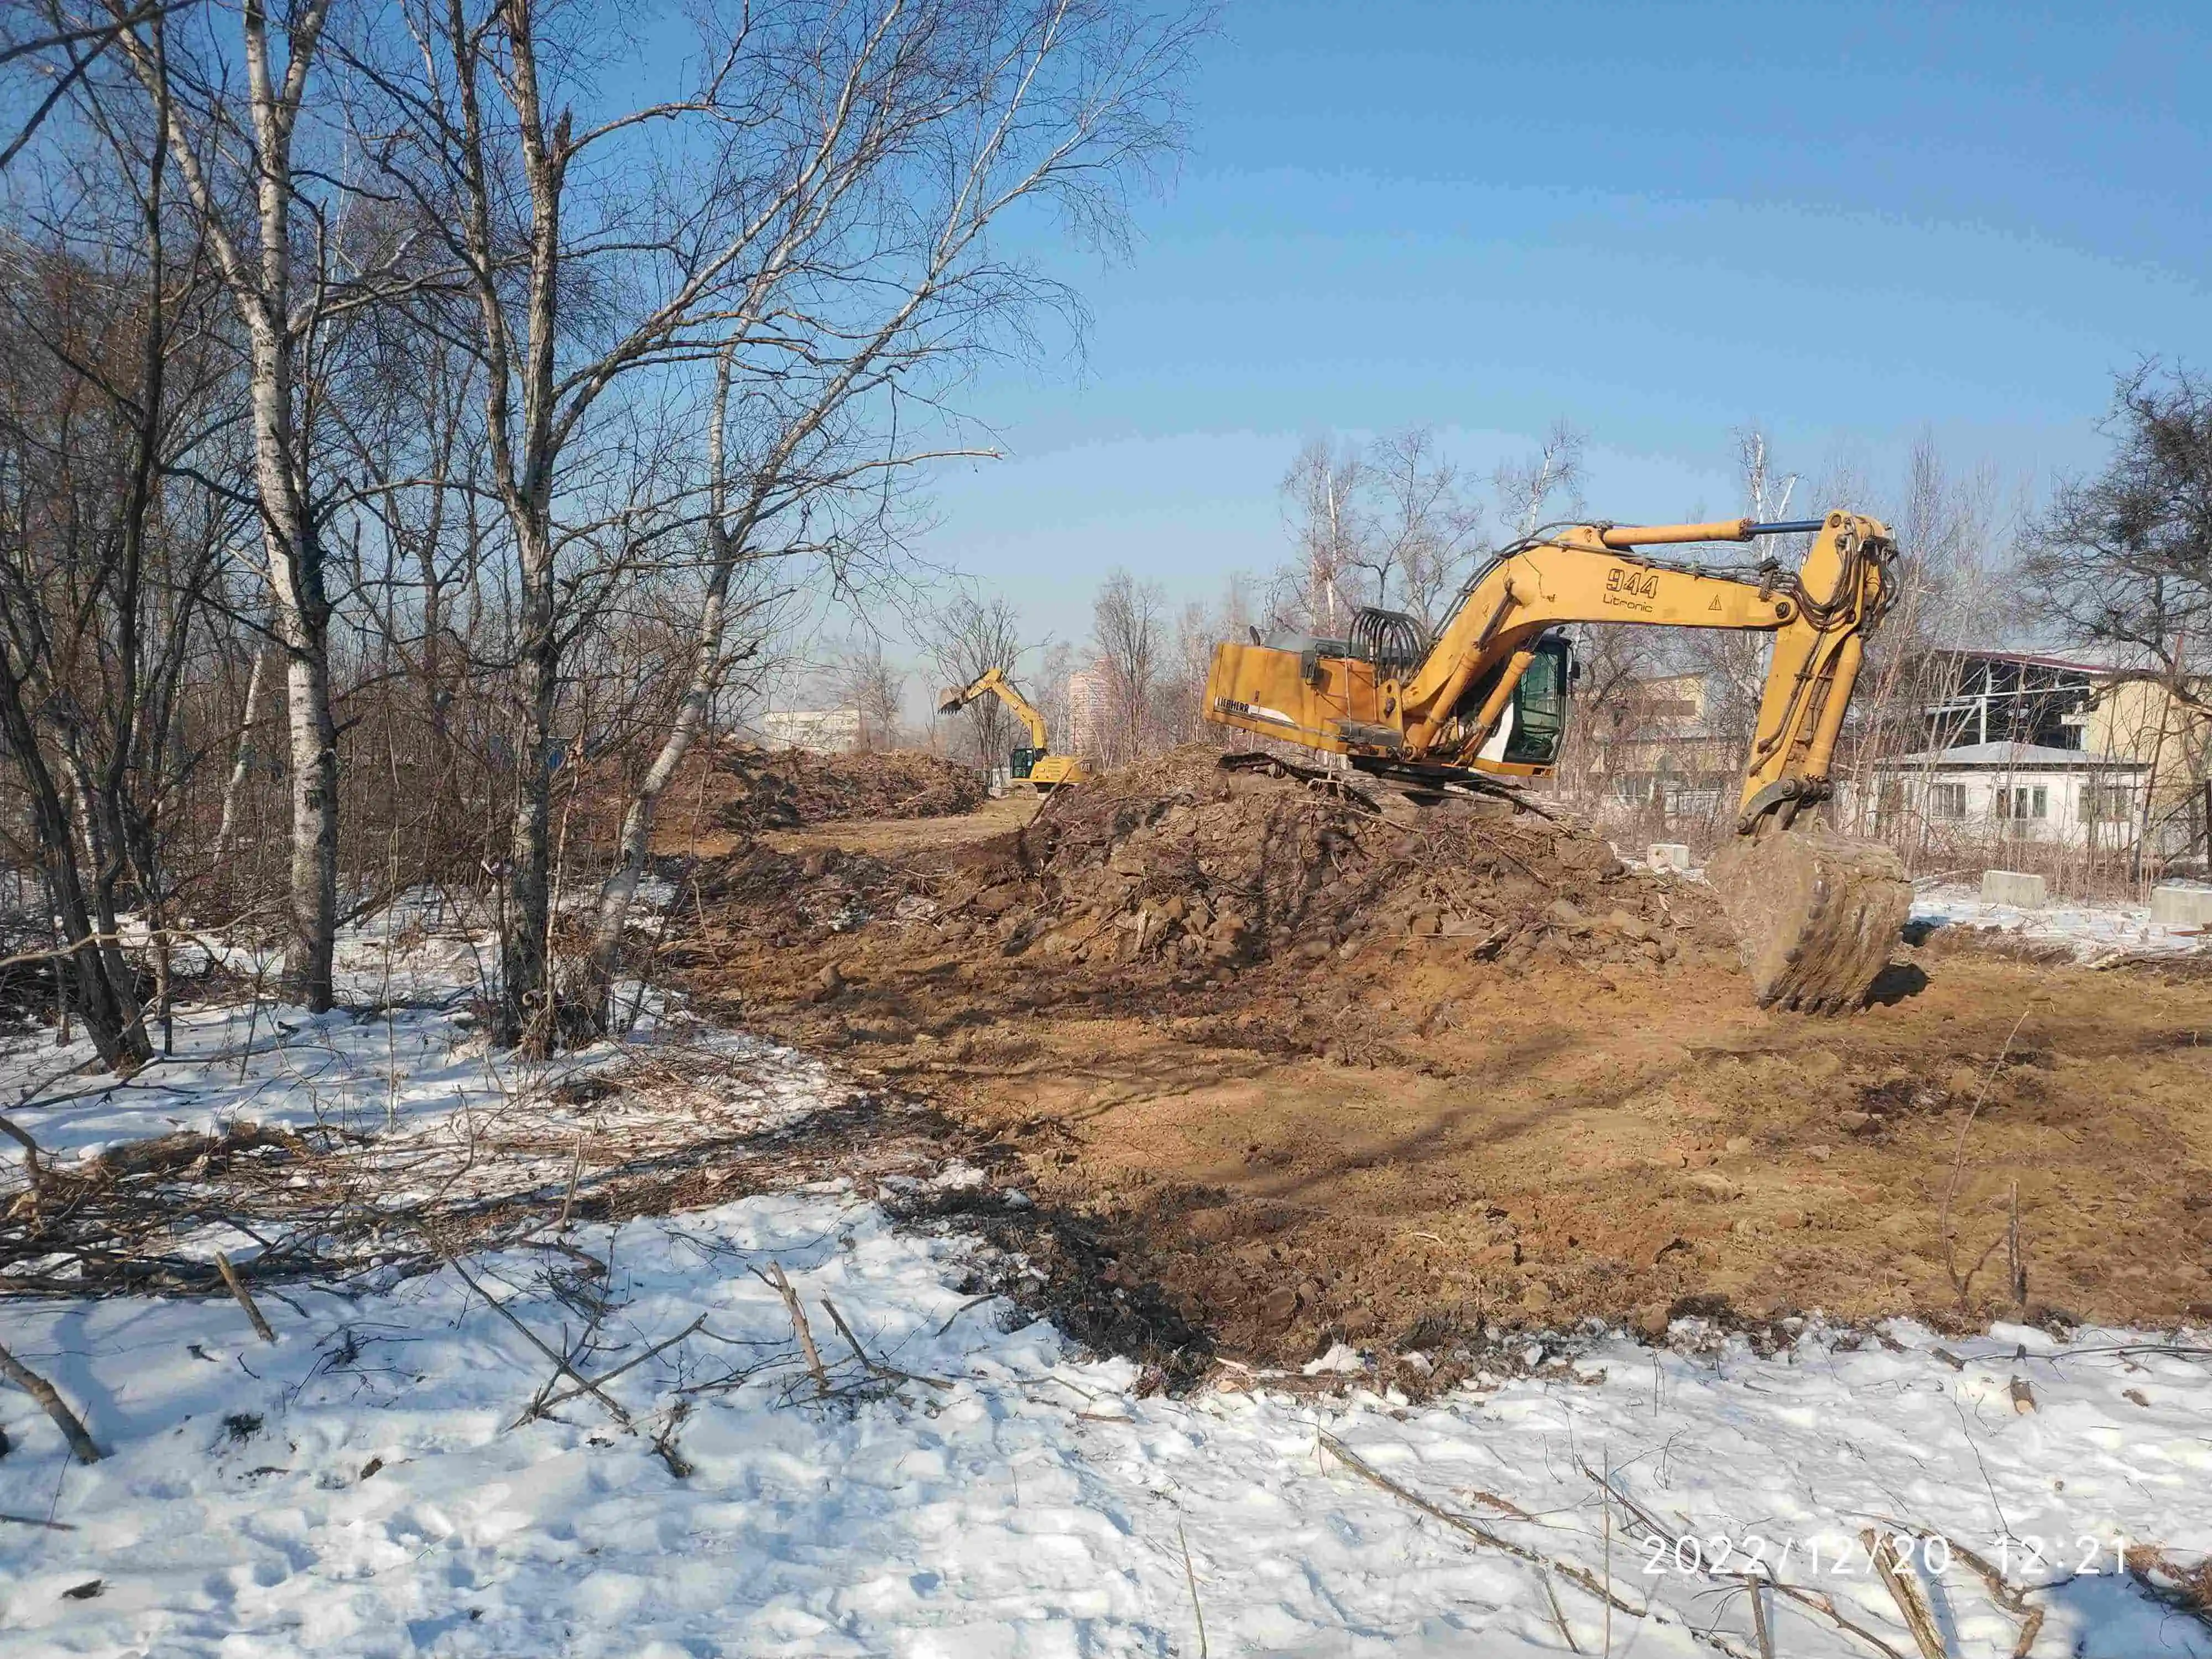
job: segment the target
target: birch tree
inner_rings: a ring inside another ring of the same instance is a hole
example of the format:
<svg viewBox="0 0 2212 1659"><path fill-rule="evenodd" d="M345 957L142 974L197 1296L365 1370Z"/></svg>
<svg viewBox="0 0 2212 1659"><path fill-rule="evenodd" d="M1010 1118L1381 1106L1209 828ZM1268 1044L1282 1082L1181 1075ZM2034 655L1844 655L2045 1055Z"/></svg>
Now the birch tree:
<svg viewBox="0 0 2212 1659"><path fill-rule="evenodd" d="M254 485L276 643L283 658L291 811L286 991L313 1010L331 1006L338 884L338 757L331 680L330 629L332 612L323 528L330 502L317 498L320 417L315 401L314 358L331 328L373 286L359 270L341 276L348 261L337 237L347 205L327 173L301 164L301 127L333 0L202 4L191 9L187 46L180 14L108 3L105 17L168 149L182 191L193 207L245 337L246 410L254 446Z"/></svg>

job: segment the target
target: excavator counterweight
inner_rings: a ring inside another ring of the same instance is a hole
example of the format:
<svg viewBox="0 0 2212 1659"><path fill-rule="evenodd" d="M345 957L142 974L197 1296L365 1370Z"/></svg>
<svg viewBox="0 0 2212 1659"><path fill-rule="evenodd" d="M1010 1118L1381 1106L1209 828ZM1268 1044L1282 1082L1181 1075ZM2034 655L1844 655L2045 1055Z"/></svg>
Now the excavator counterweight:
<svg viewBox="0 0 2212 1659"><path fill-rule="evenodd" d="M1731 842L1711 860L1710 878L1736 930L1760 1005L1832 1012L1863 1005L1905 919L1911 896L1901 863L1889 849L1796 822L1830 794L1829 766L1870 632L1887 608L1894 542L1878 520L1839 510L1816 520L1646 526L1579 525L1535 535L1503 550L1471 579L1434 635L1417 617L1374 608L1353 611L1343 638L1296 636L1216 647L1205 697L1207 718L1259 735L1344 757L1352 768L1422 788L1552 772L1564 733L1572 666L1562 625L1589 623L1759 631L1774 641ZM1643 549L1746 542L1785 534L1809 536L1809 548L1795 574L1770 560L1749 566L1662 560Z"/></svg>

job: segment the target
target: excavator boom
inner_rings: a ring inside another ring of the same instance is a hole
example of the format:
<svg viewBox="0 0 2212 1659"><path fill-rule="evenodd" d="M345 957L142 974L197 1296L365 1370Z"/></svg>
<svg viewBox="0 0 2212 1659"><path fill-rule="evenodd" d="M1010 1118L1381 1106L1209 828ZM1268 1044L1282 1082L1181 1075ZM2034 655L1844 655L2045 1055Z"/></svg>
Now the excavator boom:
<svg viewBox="0 0 2212 1659"><path fill-rule="evenodd" d="M1540 775L1553 769L1564 726L1568 662L1559 626L1589 622L1771 633L1773 649L1741 795L1735 842L1712 861L1712 878L1736 922L1762 1003L1831 1008L1863 1001L1904 918L1910 892L1893 854L1793 827L1799 811L1830 793L1829 766L1870 631L1886 609L1894 544L1878 520L1840 511L1819 520L1768 525L1744 520L1693 525L1575 526L1509 547L1474 576L1433 639L1414 617L1373 609L1354 612L1347 637L1217 646L1206 690L1207 718L1255 733L1343 755L1358 769L1433 784L1493 774ZM1810 534L1808 552L1795 574L1770 561L1749 567L1664 560L1642 550L1716 542L1748 543L1778 534Z"/></svg>

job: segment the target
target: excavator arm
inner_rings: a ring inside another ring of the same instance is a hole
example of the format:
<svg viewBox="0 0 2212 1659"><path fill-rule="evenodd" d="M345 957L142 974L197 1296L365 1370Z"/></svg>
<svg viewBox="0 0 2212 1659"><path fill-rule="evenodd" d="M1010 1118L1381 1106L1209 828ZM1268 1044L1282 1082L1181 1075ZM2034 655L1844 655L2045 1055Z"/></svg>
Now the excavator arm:
<svg viewBox="0 0 2212 1659"><path fill-rule="evenodd" d="M1041 753L1048 749L1044 716L1012 685L1000 668L994 666L963 689L945 691L938 707L940 716L958 713L981 696L994 694L1006 703L1029 732L1031 747Z"/></svg>
<svg viewBox="0 0 2212 1659"><path fill-rule="evenodd" d="M1910 895L1893 854L1820 834L1789 835L1800 810L1830 793L1828 769L1871 630L1886 609L1894 543L1878 520L1838 511L1819 520L1629 526L1590 524L1526 540L1503 551L1471 580L1433 640L1413 617L1376 610L1355 612L1346 640L1218 645L1209 677L1205 712L1216 722L1346 757L1354 768L1431 785L1492 773L1545 774L1556 758L1556 718L1551 745L1498 746L1499 727L1525 694L1524 679L1540 655L1565 660L1550 631L1578 622L1771 633L1775 641L1739 801L1736 842L1713 859L1710 872L1736 921L1762 1003L1833 1008L1863 1000L1902 921ZM1645 550L1692 544L1747 543L1783 533L1810 533L1809 551L1795 574L1770 561L1747 568L1670 561Z"/></svg>

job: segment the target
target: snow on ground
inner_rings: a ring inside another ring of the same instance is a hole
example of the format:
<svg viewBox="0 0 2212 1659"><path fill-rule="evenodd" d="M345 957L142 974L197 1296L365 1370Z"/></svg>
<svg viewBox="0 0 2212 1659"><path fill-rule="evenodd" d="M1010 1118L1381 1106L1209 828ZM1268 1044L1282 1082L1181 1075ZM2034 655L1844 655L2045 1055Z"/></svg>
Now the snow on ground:
<svg viewBox="0 0 2212 1659"><path fill-rule="evenodd" d="M141 1297L0 1301L0 1341L79 1406L107 1458L79 1466L28 1395L0 1391L0 1655L897 1656L1758 1654L1757 1616L1791 1657L1917 1652L1861 1533L1903 1533L1905 1569L1950 1656L2008 1654L2039 1612L2033 1654L2212 1656L2212 1632L2116 1571L2144 1546L2190 1569L2212 1548L2212 1352L2195 1340L2087 1331L2064 1345L2026 1328L1959 1341L1900 1323L1875 1336L1810 1328L1767 1356L1682 1323L1669 1350L1598 1333L1528 1344L1514 1370L1417 1408L1363 1388L1356 1354L1326 1355L1315 1377L1249 1376L1185 1400L1139 1396L1130 1364L1076 1354L1049 1326L960 1288L979 1247L960 1233L897 1224L849 1185L827 1183L662 1218L554 1231L421 1270L264 1287L276 1343L261 1343L230 1301ZM339 1111L402 1138L514 1100L444 1001L407 1016L302 1022L236 1079L239 1030L194 1028L206 1051L149 1088L26 1116L45 1127L82 1109L80 1145L234 1111ZM836 1103L838 1084L800 1056L725 1036L710 1042L769 1121ZM578 1395L544 1349L568 1354L605 1396ZM777 1271L804 1312L820 1372L804 1354ZM1753 1603L1744 1573L1790 1587Z"/></svg>
<svg viewBox="0 0 2212 1659"><path fill-rule="evenodd" d="M1599 1339L1553 1379L1524 1378L1409 1410L1369 1394L1314 1400L1272 1390L1139 1400L1127 1363L1077 1358L1042 1322L1002 1332L1003 1304L973 1304L952 1287L963 1246L898 1227L852 1194L818 1189L573 1236L573 1246L611 1264L589 1372L604 1372L705 1318L695 1334L609 1384L631 1428L586 1398L516 1425L555 1368L449 1268L353 1298L299 1289L270 1309L281 1341L261 1345L231 1304L138 1299L10 1305L0 1317L7 1345L80 1403L108 1460L77 1467L25 1395L0 1395L0 1510L76 1528L0 1524L0 1654L1044 1655L1197 1653L1200 1616L1212 1654L1510 1653L1602 1650L1604 1606L1567 1568L1613 1588L1613 1653L1756 1652L1746 1595L1653 1542L1600 1493L1599 1477L1733 1571L1761 1547L1766 1571L1832 1597L1842 1615L1909 1653L1911 1643L1857 1543L1862 1527L1937 1528L2025 1585L2046 1617L2036 1652L2116 1655L2212 1653L2212 1635L2113 1574L2115 1540L2212 1550L2212 1376L2203 1357L2125 1352L2113 1333L2060 1346L2027 1329L1950 1346L1908 1327L1848 1352L1816 1333L1782 1356L1680 1354ZM576 1259L542 1249L472 1259L462 1271L556 1348L585 1335L588 1270L556 1301L548 1276ZM1913 1544L1913 1566L1954 1655L2010 1653L2021 1621L1939 1544ZM1823 1613L1785 1600L1770 1608L1778 1652L1870 1653ZM820 1401L778 1292L753 1272L774 1260L795 1285L837 1394ZM1547 1569L1470 1538L1354 1471L1328 1441L1404 1491L1561 1565ZM832 1304L877 1365L927 1380L867 1379L826 1311ZM2013 1377L2029 1383L2037 1409L2014 1409ZM1717 1620L1725 1650L1690 1634Z"/></svg>
<svg viewBox="0 0 2212 1659"><path fill-rule="evenodd" d="M1916 891L1911 914L1911 922L1999 931L2028 941L2068 945L2077 959L2092 965L2121 957L2182 955L2212 948L2212 937L2203 929L2171 927L2150 922L2148 905L2094 902L2061 902L2031 909L1983 901L1976 887L1950 883Z"/></svg>
<svg viewBox="0 0 2212 1659"><path fill-rule="evenodd" d="M622 1036L535 1065L490 1048L471 1012L490 948L463 916L434 899L415 896L339 937L336 962L339 1007L319 1015L273 1000L280 963L239 947L209 946L262 995L237 1004L186 1009L174 1018L171 1051L127 1079L94 1072L92 1044L34 1034L0 1056L0 1109L33 1136L48 1163L64 1171L121 1143L181 1131L218 1136L240 1125L326 1132L322 1143L343 1156L346 1175L393 1206L514 1194L567 1178L580 1145L586 1181L602 1161L633 1162L719 1137L787 1125L842 1092L822 1066L778 1045L710 1026L633 986L622 1000L631 1026ZM23 1149L0 1137L0 1191L21 1178ZM203 1255L228 1239L179 1240L180 1253Z"/></svg>

